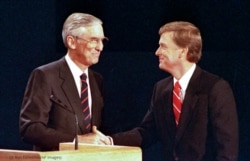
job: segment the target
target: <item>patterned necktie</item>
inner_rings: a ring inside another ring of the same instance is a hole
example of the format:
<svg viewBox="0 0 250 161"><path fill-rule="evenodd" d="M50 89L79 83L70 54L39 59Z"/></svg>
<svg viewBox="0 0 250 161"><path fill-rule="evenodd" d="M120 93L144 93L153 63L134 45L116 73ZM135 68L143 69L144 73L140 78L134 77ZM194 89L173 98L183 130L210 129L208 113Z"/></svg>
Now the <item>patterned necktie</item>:
<svg viewBox="0 0 250 161"><path fill-rule="evenodd" d="M84 123L86 133L90 132L91 128L91 122L90 111L88 101L88 86L86 80L87 77L85 73L84 73L80 76L82 85L81 88L81 105L83 113Z"/></svg>
<svg viewBox="0 0 250 161"><path fill-rule="evenodd" d="M175 118L176 125L178 126L180 116L181 112L182 105L181 94L181 87L178 81L177 81L174 86L173 95L173 110Z"/></svg>

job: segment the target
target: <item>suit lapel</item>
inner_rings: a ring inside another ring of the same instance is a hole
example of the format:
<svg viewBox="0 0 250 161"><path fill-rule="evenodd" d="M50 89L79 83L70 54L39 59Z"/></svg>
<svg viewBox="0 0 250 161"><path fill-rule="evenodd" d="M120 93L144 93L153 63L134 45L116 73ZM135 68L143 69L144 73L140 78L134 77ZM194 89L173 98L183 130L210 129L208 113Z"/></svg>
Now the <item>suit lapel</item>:
<svg viewBox="0 0 250 161"><path fill-rule="evenodd" d="M66 98L67 98L67 102L69 103L74 113L77 117L79 126L82 131L83 123L83 116L82 114L80 100L79 95L77 91L77 87L76 87L74 79L68 66L64 58L63 61L63 62L59 72L60 74L60 78L63 80L61 86L62 89Z"/></svg>
<svg viewBox="0 0 250 161"><path fill-rule="evenodd" d="M92 125L94 125L98 127L99 127L100 123L100 118L103 117L99 114L101 114L100 110L101 112L103 105L103 101L102 94L98 85L98 83L96 79L92 70L90 68L89 70L89 82L91 91L92 103L92 117L91 122L92 120Z"/></svg>
<svg viewBox="0 0 250 161"><path fill-rule="evenodd" d="M173 79L171 76L170 82L169 80L166 84L165 90L163 91L163 95L162 100L160 104L161 104L163 110L159 110L159 111L163 111L163 115L166 121L166 124L163 126L169 127L165 129L169 130L168 131L168 132L172 138L174 140L176 132L175 118L174 118L172 102L172 97L173 83ZM166 103L167 101L167 105Z"/></svg>
<svg viewBox="0 0 250 161"><path fill-rule="evenodd" d="M199 76L201 72L201 69L197 66L190 80L188 85L182 107L181 117L180 118L180 122L177 129L176 136L176 143L178 143L191 119L193 114L193 110L197 102L198 98L198 94L200 90L199 80Z"/></svg>

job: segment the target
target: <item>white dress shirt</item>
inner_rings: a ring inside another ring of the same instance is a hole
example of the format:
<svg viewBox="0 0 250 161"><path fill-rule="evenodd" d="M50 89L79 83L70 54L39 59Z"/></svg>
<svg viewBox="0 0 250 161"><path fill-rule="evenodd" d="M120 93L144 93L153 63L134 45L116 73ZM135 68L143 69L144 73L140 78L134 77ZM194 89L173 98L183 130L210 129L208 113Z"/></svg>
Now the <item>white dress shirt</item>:
<svg viewBox="0 0 250 161"><path fill-rule="evenodd" d="M89 81L88 68L84 71L81 70L72 60L69 56L70 55L66 54L65 58L68 65L72 74L78 91L79 97L81 97L81 81L80 77L84 72L87 76L87 80L86 81L88 85L88 101L90 112L91 115L92 104L91 89L90 91L89 85Z"/></svg>
<svg viewBox="0 0 250 161"><path fill-rule="evenodd" d="M178 80L181 87L181 97L182 101L184 100L187 87L192 76L196 67L196 64L193 64L189 70L179 79L181 80ZM174 81L174 85L177 80L175 77L173 83Z"/></svg>

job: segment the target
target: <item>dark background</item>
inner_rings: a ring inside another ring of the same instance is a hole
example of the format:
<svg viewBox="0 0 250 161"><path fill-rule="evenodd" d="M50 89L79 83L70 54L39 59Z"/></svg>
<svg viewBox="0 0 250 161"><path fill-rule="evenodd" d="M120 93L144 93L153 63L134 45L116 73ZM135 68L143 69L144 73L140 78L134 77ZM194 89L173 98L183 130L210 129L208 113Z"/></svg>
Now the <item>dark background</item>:
<svg viewBox="0 0 250 161"><path fill-rule="evenodd" d="M250 87L250 63L249 59L250 43L250 1L246 0L147 0L60 0L0 0L0 126L0 149L22 149L27 150L31 149L31 145L26 144L20 140L18 128L18 117L24 91L30 72L36 67L55 60L64 56L66 51L61 40L61 28L66 17L73 12L88 12L104 20L105 35L111 40L103 51L99 64L92 67L104 76L105 80L106 98L105 124L109 133L127 130L137 125L141 120L149 106L152 89L155 82L169 75L158 69L158 61L154 53L158 45L158 28L167 22L178 20L190 21L200 28L204 43L202 60L199 64L202 68L219 75L229 82L234 92L237 104L240 128L240 144L239 161L250 161L249 121L250 111L249 95ZM160 145L156 144L144 152L144 160L158 160L152 156L160 154L159 149Z"/></svg>

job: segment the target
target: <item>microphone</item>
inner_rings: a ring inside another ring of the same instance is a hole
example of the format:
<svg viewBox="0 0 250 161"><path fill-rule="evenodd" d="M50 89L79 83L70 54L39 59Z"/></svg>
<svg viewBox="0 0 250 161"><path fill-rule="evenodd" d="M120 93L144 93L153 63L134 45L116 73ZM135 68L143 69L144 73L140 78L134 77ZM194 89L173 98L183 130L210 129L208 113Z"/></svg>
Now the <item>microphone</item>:
<svg viewBox="0 0 250 161"><path fill-rule="evenodd" d="M58 104L65 109L71 113L73 113L75 117L75 122L76 126L75 133L75 144L74 149L77 150L78 150L78 135L77 137L78 133L78 127L79 125L78 118L73 108L72 107L73 112L69 110L69 108L60 100L58 98L52 94L51 96L50 94L50 98L53 102Z"/></svg>
<svg viewBox="0 0 250 161"><path fill-rule="evenodd" d="M75 135L76 133L75 140L75 150L78 150L78 135L77 137L78 131L78 127L79 123L78 122L78 118L76 114L74 113L75 114L76 128Z"/></svg>

